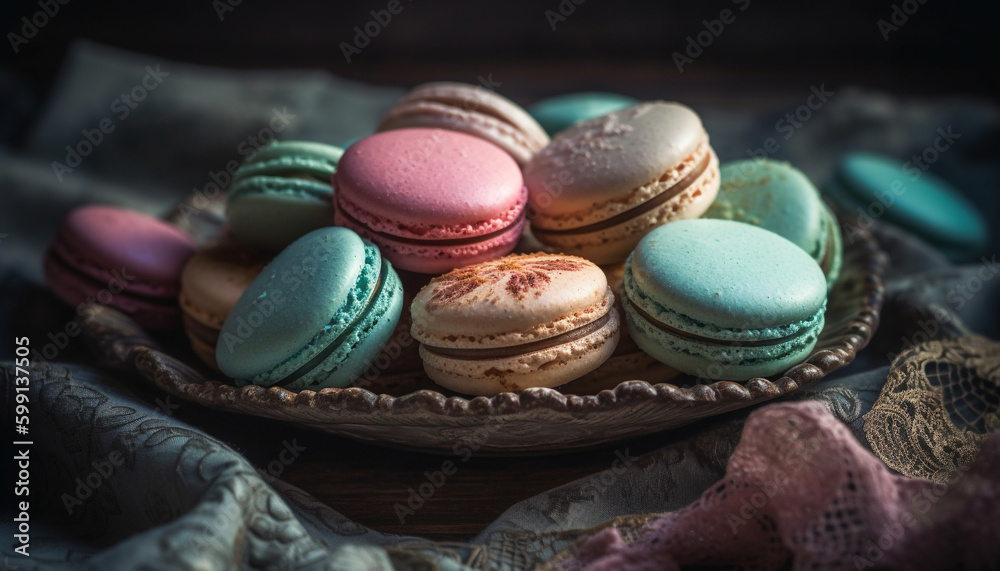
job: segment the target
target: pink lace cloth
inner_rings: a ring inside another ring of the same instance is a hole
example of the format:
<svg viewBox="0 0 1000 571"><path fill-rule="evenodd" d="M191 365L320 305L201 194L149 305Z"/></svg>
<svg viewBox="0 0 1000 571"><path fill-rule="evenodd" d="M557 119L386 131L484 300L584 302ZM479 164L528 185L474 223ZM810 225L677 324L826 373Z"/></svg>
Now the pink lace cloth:
<svg viewBox="0 0 1000 571"><path fill-rule="evenodd" d="M848 429L823 406L813 401L771 405L752 414L728 466L726 477L687 507L654 520L638 531L634 543L627 543L616 528L605 529L587 539L557 568L567 570L667 570L700 565L761 569L1000 569L1000 431L990 435L973 464L954 473L945 484L893 475L882 462L861 446Z"/></svg>

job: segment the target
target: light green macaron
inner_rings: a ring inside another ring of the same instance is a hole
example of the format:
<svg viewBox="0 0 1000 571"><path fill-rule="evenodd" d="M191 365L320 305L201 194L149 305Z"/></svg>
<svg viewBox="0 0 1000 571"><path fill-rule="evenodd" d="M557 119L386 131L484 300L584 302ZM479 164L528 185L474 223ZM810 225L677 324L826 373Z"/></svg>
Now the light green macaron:
<svg viewBox="0 0 1000 571"><path fill-rule="evenodd" d="M623 305L630 334L642 350L671 367L702 378L739 381L779 374L809 357L824 326L827 290L824 275L813 259L798 246L774 233L749 224L725 220L698 219L677 221L657 228L644 237L626 262L623 286Z"/></svg>
<svg viewBox="0 0 1000 571"><path fill-rule="evenodd" d="M721 181L718 195L703 217L737 221L755 225L774 232L801 247L821 266L830 289L835 284L841 271L843 255L842 237L836 217L822 200L819 191L803 173L788 163L770 160L749 159L725 163L720 167Z"/></svg>
<svg viewBox="0 0 1000 571"><path fill-rule="evenodd" d="M258 152L235 173L233 182L227 193L227 220L232 233L242 243L272 252L280 251L301 236L313 230L333 224L333 190L330 182L343 151L337 147L315 142L288 141L272 143Z"/></svg>

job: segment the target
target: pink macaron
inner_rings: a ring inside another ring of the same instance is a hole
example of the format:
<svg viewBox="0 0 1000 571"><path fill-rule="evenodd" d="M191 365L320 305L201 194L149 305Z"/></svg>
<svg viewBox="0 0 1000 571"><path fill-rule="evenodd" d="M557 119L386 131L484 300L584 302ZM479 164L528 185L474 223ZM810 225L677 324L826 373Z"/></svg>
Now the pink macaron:
<svg viewBox="0 0 1000 571"><path fill-rule="evenodd" d="M178 324L180 315L177 299L180 285L180 276L185 263L198 249L192 239L169 224L144 214L123 208L93 205L76 208L64 220L45 258L44 269L49 286L64 301L75 306L88 302L111 306L129 315L141 326L151 329L164 329Z"/></svg>
<svg viewBox="0 0 1000 571"><path fill-rule="evenodd" d="M395 267L426 274L439 274L455 268L491 260L507 254L516 246L523 227L527 195L519 167L508 154L493 144L469 135L440 129L413 128L388 131L367 137L351 145L342 156L333 179L336 224L350 228L379 246L383 254Z"/></svg>

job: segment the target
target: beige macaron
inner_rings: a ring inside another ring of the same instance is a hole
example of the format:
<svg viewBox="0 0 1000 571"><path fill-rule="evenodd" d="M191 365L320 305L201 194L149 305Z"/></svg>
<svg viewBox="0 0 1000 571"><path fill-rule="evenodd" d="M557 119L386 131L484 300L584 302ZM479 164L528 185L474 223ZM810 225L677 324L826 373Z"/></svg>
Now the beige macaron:
<svg viewBox="0 0 1000 571"><path fill-rule="evenodd" d="M643 103L576 124L558 135L524 167L524 176L530 197L529 214L532 235L555 251L582 256L599 264L617 263L624 260L643 236L655 227L671 221L699 217L713 203L720 184L719 163L698 115L691 109L678 103L654 101Z"/></svg>
<svg viewBox="0 0 1000 571"><path fill-rule="evenodd" d="M614 298L602 270L592 263L579 257L548 254L510 255L500 259L458 269L434 279L417 294L411 307L413 323L411 333L420 344L420 354L429 377L441 386L463 394L492 395L535 387L556 387L590 372L610 357L619 340L619 314L614 308Z"/></svg>
<svg viewBox="0 0 1000 571"><path fill-rule="evenodd" d="M187 263L182 273L179 299L184 327L192 348L199 358L214 369L218 370L215 355L216 342L223 324L236 303L270 259L270 256L233 241L226 241L208 247L195 254Z"/></svg>
<svg viewBox="0 0 1000 571"><path fill-rule="evenodd" d="M382 118L377 130L382 131L414 127L437 128L461 132L481 138L497 145L513 157L521 167L549 142L549 137L541 126L522 108L503 96L479 86L450 82L435 82L418 86L398 100Z"/></svg>

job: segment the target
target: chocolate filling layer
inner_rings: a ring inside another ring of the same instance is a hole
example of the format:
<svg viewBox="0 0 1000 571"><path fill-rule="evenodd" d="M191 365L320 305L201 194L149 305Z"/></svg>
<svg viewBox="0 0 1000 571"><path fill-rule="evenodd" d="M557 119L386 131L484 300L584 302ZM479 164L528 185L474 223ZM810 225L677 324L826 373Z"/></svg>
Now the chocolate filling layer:
<svg viewBox="0 0 1000 571"><path fill-rule="evenodd" d="M631 307L642 317L651 324L664 332L680 337L703 343L715 345L734 347L757 347L777 345L793 340L806 334L809 331L804 329L794 334L783 337L772 339L752 341L728 341L706 337L678 329L664 323L658 320L636 304L632 299L626 298Z"/></svg>
<svg viewBox="0 0 1000 571"><path fill-rule="evenodd" d="M553 337L515 346L492 348L451 348L437 347L423 344L424 348L429 352L449 358L464 360L487 360L508 358L550 348L577 340L587 336L601 329L610 320L610 310L596 320L572 330Z"/></svg>
<svg viewBox="0 0 1000 571"><path fill-rule="evenodd" d="M337 211L351 222L364 229L368 233L388 240L407 244L437 246L443 245L454 246L480 243L500 236L521 221L525 215L524 208L511 223L504 227L489 233L481 235L461 238L447 239L422 239L403 237L370 229L367 225L359 221L343 208L339 201L339 195L335 193Z"/></svg>
<svg viewBox="0 0 1000 571"><path fill-rule="evenodd" d="M335 350L339 347L354 330L358 324L370 311L375 302L379 297L384 286L387 270L387 264L383 257L378 279L364 307L335 339L328 344L323 350L301 366L293 373L272 385L282 387L289 385L317 367Z"/></svg>
<svg viewBox="0 0 1000 571"><path fill-rule="evenodd" d="M536 235L571 235L589 233L612 227L626 222L653 210L679 195L692 185L707 169L711 159L711 152L706 152L705 156L699 164L685 177L656 196L630 209L604 220L580 227L560 230L551 230L532 226L532 232Z"/></svg>

